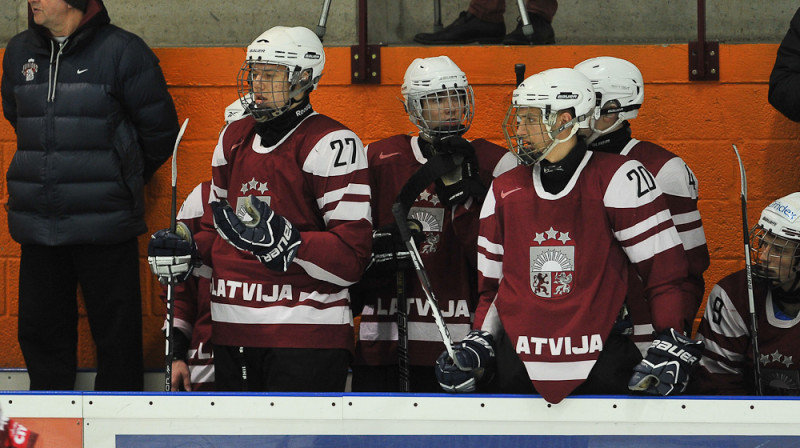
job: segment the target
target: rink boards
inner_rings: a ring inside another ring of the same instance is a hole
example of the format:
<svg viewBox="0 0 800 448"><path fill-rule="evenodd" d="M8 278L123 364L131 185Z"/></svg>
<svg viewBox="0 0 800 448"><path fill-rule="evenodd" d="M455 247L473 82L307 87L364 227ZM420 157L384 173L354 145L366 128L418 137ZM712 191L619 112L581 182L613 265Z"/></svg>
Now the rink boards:
<svg viewBox="0 0 800 448"><path fill-rule="evenodd" d="M122 448L215 447L324 447L437 447L480 448L504 447L721 447L800 446L800 400L790 398L720 397L637 398L625 397L579 397L552 406L539 397L475 395L465 396L417 394L191 394L141 393L130 394L87 392L54 393L16 392L0 393L0 409L41 435L35 448L62 447Z"/></svg>

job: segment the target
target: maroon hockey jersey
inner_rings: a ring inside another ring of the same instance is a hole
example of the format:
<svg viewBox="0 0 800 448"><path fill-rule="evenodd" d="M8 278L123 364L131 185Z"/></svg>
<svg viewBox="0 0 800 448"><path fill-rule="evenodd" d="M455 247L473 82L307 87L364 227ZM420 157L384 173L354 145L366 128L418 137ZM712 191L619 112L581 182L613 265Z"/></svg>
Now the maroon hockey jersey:
<svg viewBox="0 0 800 448"><path fill-rule="evenodd" d="M710 294L696 338L705 342L704 354L690 384L694 393L720 395L755 395L756 391L753 372L754 364L751 340L749 302L745 270L741 270L727 276L714 286ZM756 309L762 383L764 393L768 395L800 395L800 347L797 343L800 338L800 315L788 321L775 316L779 311L774 301L772 292L762 282L755 281L753 285Z"/></svg>
<svg viewBox="0 0 800 448"><path fill-rule="evenodd" d="M665 197L687 257L689 274L682 284L684 291L694 300L689 303L691 307L688 312L696 314L704 298L705 286L703 275L710 263L709 254L701 218L697 207L698 195L698 182L692 171L682 159L659 145L649 142L631 139L622 150L620 154L632 158L642 163L654 176ZM632 338L644 356L653 338L654 329L652 325L649 306L645 298L642 281L634 271L629 274L630 283L627 304L634 325Z"/></svg>
<svg viewBox="0 0 800 448"><path fill-rule="evenodd" d="M196 239L203 258L214 269L210 285L214 345L262 347L354 349L353 325L348 286L359 279L370 258L371 232L370 189L364 148L358 137L343 125L323 115L312 112L274 146L265 147L255 129L255 120L250 116L234 122L222 131L212 159L212 198L226 199L237 210L246 196L254 195L267 202L274 211L288 220L299 230L302 242L288 272L276 272L265 267L251 254L237 249L217 235L211 216L204 215L202 235Z"/></svg>
<svg viewBox="0 0 800 448"><path fill-rule="evenodd" d="M417 197L408 216L421 221L426 238L419 251L452 338L459 342L470 330L473 311L477 302L476 271L476 246L480 204L471 199L463 205L447 209L440 201L433 183ZM411 176L427 162L420 149L418 136L397 135L371 144L367 148L373 197L372 202L373 224L376 229L395 223L391 208L402 188ZM359 289L364 306L361 316L357 349L357 362L369 365L397 364L397 293L394 275L381 279L366 278ZM432 366L444 349L441 337L419 282L413 271L406 273L406 288L409 340L408 353L410 365ZM516 158L505 149L483 139L471 141L477 157L481 180L488 186L494 177L516 165Z"/></svg>
<svg viewBox="0 0 800 448"><path fill-rule="evenodd" d="M628 285L628 267L632 264L643 281L651 301L655 328L683 328L686 298L680 286L687 273L687 261L664 197L648 171L637 161L614 154L587 152L565 189L556 194L546 193L541 182L540 165L518 167L495 180L482 208L478 257L480 301L475 316L475 327L497 334L505 330L536 389L549 402L559 402L585 380L593 367L624 301Z"/></svg>

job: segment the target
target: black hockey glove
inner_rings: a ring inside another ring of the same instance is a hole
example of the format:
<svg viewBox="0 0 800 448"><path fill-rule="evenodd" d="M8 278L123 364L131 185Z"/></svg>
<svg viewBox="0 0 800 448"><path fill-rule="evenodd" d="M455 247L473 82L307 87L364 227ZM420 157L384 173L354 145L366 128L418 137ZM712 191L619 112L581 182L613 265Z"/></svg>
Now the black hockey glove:
<svg viewBox="0 0 800 448"><path fill-rule="evenodd" d="M384 226L377 230L373 231L373 246L372 259L368 270L372 273L381 274L392 273L409 269L413 267L413 263L407 247L401 236L400 232L396 223ZM425 240L425 235L422 229L422 225L417 219L409 219L408 222L412 237L417 247Z"/></svg>
<svg viewBox="0 0 800 448"><path fill-rule="evenodd" d="M281 272L287 271L301 243L300 233L287 219L274 213L267 203L262 201L251 195L245 199L243 208L240 212L242 220L227 203L221 201L211 202L215 226L218 232L224 239L237 248L254 254L258 260L269 269Z"/></svg>
<svg viewBox="0 0 800 448"><path fill-rule="evenodd" d="M435 372L438 381L443 390L450 393L467 393L474 392L478 384L483 381L489 381L494 374L495 362L495 355L493 335L485 331L473 330L458 344L454 348L454 353L460 364L472 370L464 371L454 364L447 351L443 352L436 361Z"/></svg>
<svg viewBox="0 0 800 448"><path fill-rule="evenodd" d="M177 222L175 233L167 229L160 229L152 235L148 245L148 262L151 270L162 284L176 284L186 280L199 260L190 229L183 222Z"/></svg>
<svg viewBox="0 0 800 448"><path fill-rule="evenodd" d="M486 194L487 190L479 178L479 168L475 151L471 143L460 137L449 137L438 142L437 156L449 155L458 156L464 159L456 169L436 180L435 184L438 197L443 204L449 207L465 203L470 197L475 198L478 202L482 202Z"/></svg>
<svg viewBox="0 0 800 448"><path fill-rule="evenodd" d="M691 374L702 357L704 343L687 337L673 329L669 329L657 337L650 346L646 356L634 369L634 373L629 382L628 388L633 391L643 391L650 394L664 396L682 392L686 389Z"/></svg>

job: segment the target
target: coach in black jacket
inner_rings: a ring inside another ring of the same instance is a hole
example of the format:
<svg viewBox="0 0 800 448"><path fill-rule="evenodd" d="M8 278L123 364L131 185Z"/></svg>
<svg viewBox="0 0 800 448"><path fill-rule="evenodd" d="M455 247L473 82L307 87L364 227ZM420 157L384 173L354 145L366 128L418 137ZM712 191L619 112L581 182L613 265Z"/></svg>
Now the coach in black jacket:
<svg viewBox="0 0 800 448"><path fill-rule="evenodd" d="M800 122L800 9L798 9L790 23L790 27L778 49L775 63L770 76L768 98L770 104L792 121Z"/></svg>
<svg viewBox="0 0 800 448"><path fill-rule="evenodd" d="M74 389L77 360L77 284L81 287L91 329L97 349L96 390L141 390L143 386L142 330L137 235L146 232L143 186L170 154L178 131L177 115L156 56L138 36L112 25L102 0L30 0L28 29L10 40L3 59L2 102L4 115L16 130L17 148L8 170L8 220L11 237L21 245L19 292L19 341L29 373L31 389Z"/></svg>

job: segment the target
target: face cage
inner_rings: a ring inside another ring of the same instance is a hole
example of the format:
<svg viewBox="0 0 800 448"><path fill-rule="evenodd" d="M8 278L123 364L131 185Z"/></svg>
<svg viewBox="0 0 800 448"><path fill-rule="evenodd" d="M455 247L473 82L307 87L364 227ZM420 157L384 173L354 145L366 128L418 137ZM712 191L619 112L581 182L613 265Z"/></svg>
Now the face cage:
<svg viewBox="0 0 800 448"><path fill-rule="evenodd" d="M237 79L237 85L240 100L244 109L260 122L268 121L277 118L289 109L295 101L294 97L313 86L313 82L298 84L302 72L299 66L292 67L268 62L259 62L245 61L240 69ZM275 68L265 68L266 65L275 66ZM286 74L286 79L281 75Z"/></svg>
<svg viewBox="0 0 800 448"><path fill-rule="evenodd" d="M503 123L503 130L509 150L525 165L533 165L545 158L560 141L556 137L562 129L552 130L557 113L550 113L547 120L543 119L544 111L538 108L525 106L521 107L512 104L509 108ZM528 124L529 127L538 127L538 131L533 135L521 136L517 131L532 111L537 111L540 115L538 123ZM542 141L535 145L531 140L536 137L540 137L536 140Z"/></svg>
<svg viewBox="0 0 800 448"><path fill-rule="evenodd" d="M796 290L798 281L797 272L799 267L798 262L800 255L800 241L787 239L772 232L757 224L750 232L750 254L753 276L767 280L774 287L792 282L790 291Z"/></svg>
<svg viewBox="0 0 800 448"><path fill-rule="evenodd" d="M459 136L465 134L470 127L474 114L474 95L471 86L438 90L418 96L409 95L407 108L411 122L420 129L421 134L431 140L440 139L451 136Z"/></svg>

